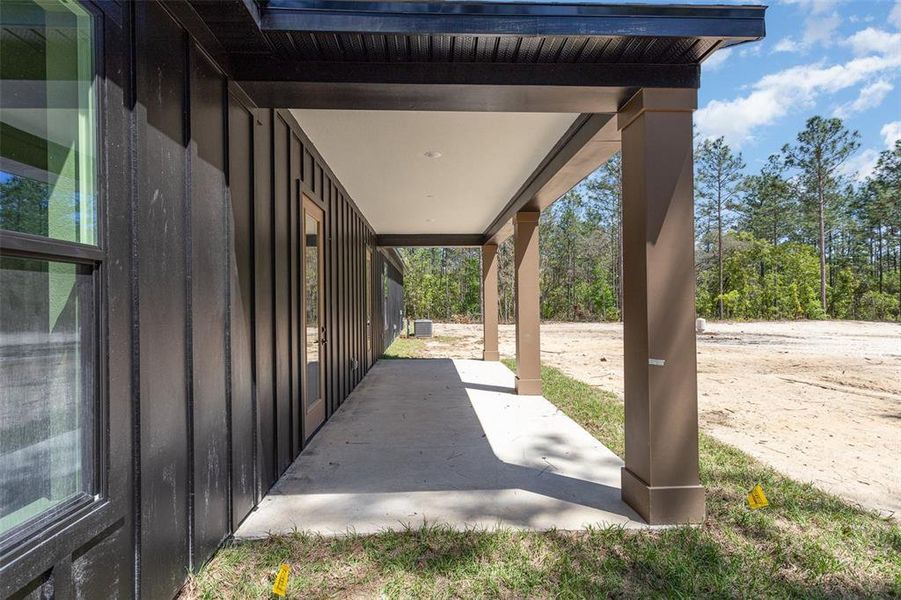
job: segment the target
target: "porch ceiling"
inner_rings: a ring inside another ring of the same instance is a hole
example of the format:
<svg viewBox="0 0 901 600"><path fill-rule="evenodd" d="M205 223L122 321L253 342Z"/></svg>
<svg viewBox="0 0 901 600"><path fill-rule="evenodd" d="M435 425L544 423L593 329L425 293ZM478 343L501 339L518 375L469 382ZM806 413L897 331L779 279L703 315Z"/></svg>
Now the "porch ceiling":
<svg viewBox="0 0 901 600"><path fill-rule="evenodd" d="M295 109L294 115L378 234L483 234L579 116L571 113L508 113L325 110Z"/></svg>

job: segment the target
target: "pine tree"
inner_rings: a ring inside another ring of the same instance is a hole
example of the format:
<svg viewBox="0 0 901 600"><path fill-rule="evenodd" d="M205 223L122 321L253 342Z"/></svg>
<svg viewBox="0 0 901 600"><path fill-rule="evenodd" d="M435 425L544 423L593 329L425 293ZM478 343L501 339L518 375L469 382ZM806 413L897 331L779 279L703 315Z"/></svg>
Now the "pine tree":
<svg viewBox="0 0 901 600"><path fill-rule="evenodd" d="M785 164L779 155L771 155L759 174L746 177L743 183L744 192L741 204L736 208L739 214L738 229L751 232L756 238L768 240L773 246L790 238L797 227L798 212L797 199L790 184L785 177Z"/></svg>
<svg viewBox="0 0 901 600"><path fill-rule="evenodd" d="M853 153L859 146L859 132L847 130L840 119L835 118L829 119L815 116L807 120L804 130L798 134L796 144L785 149L788 164L799 170L799 184L804 193L803 197L816 215L816 231L820 265L820 300L823 311L827 311L827 298L826 291L827 273L826 262L827 250L826 245L827 227L832 205L838 195L839 181L839 168Z"/></svg>
<svg viewBox="0 0 901 600"><path fill-rule="evenodd" d="M735 155L722 137L711 140L704 140L696 150L695 163L696 169L695 188L699 213L711 223L716 232L716 253L718 284L717 316L723 319L723 295L724 291L723 270L723 234L733 220L732 211L735 207L741 187L745 165L740 153Z"/></svg>

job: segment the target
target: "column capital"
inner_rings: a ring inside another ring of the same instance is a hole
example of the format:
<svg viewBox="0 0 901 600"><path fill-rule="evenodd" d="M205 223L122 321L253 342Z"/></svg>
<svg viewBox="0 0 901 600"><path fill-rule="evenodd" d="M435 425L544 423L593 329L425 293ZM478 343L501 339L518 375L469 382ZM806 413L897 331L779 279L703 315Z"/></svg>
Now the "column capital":
<svg viewBox="0 0 901 600"><path fill-rule="evenodd" d="M697 107L697 90L690 88L642 88L626 102L624 106L618 111L617 120L617 128L620 130L624 129L643 113L647 111L662 112L693 112Z"/></svg>
<svg viewBox="0 0 901 600"><path fill-rule="evenodd" d="M514 216L514 224L519 223L531 223L538 222L540 218L540 211L523 211L521 212L517 212Z"/></svg>

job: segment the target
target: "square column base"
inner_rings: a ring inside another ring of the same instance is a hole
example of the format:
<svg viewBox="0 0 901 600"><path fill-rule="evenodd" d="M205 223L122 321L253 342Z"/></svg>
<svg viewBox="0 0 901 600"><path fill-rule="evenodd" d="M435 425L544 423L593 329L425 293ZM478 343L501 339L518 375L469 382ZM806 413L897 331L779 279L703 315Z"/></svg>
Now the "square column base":
<svg viewBox="0 0 901 600"><path fill-rule="evenodd" d="M515 385L515 390L518 395L542 395L541 379L522 379L516 376Z"/></svg>
<svg viewBox="0 0 901 600"><path fill-rule="evenodd" d="M650 486L624 466L621 471L622 477L622 499L644 518L651 525L702 523L705 518L705 491L702 485L657 487Z"/></svg>
<svg viewBox="0 0 901 600"><path fill-rule="evenodd" d="M487 351L483 351L483 361L499 361L500 359L499 355L499 351L489 351L485 350Z"/></svg>

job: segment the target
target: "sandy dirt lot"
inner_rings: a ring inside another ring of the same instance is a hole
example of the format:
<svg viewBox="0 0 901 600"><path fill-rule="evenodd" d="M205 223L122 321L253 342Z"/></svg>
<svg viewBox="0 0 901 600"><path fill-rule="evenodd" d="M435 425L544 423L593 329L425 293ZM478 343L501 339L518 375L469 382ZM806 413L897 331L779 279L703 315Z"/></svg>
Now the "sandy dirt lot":
<svg viewBox="0 0 901 600"><path fill-rule="evenodd" d="M738 447L787 474L881 512L901 518L901 325L859 322L790 322L708 323L707 332L698 336L699 394L700 423L704 431ZM548 323L541 327L542 360L576 378L623 395L622 324ZM430 355L467 358L481 356L481 325L435 324L436 338L428 343ZM515 355L513 326L500 326L501 355Z"/></svg>

